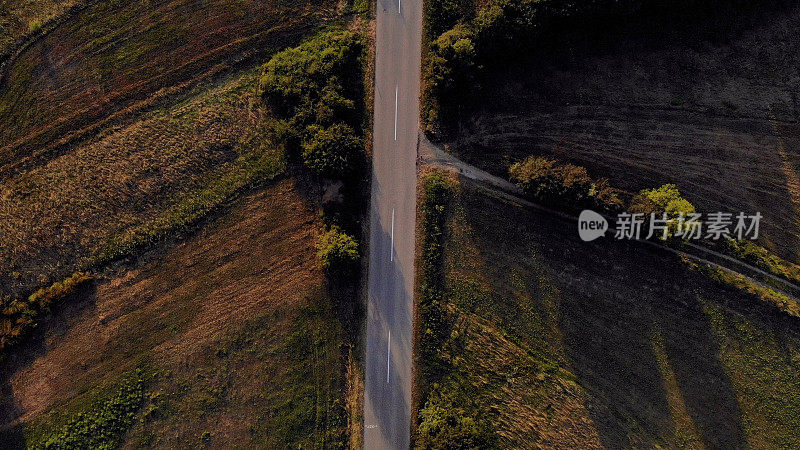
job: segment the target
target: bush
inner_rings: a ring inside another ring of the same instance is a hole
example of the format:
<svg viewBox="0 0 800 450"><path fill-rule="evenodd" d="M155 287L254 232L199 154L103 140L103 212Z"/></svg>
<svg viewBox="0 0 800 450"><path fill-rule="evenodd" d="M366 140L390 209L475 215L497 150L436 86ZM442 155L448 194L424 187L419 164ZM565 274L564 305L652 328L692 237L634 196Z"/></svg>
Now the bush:
<svg viewBox="0 0 800 450"><path fill-rule="evenodd" d="M683 216L688 219L689 215L696 212L695 208L690 202L683 198L675 184L666 184L658 188L642 190L633 200L628 212L644 214L645 221L648 221L653 214L660 218L665 212L667 216L669 229L667 233L667 238L675 237L676 234L683 231L679 218Z"/></svg>
<svg viewBox="0 0 800 450"><path fill-rule="evenodd" d="M353 67L359 65L359 60L363 52L363 45L358 37L353 32L343 31L324 33L313 38L298 47L285 50L278 53L265 65L259 83L259 93L281 116L292 117L301 109L313 108L322 95L323 89L327 86L344 92L346 84L351 90L358 81L352 77L359 71L352 71ZM342 92L343 97L348 96Z"/></svg>
<svg viewBox="0 0 800 450"><path fill-rule="evenodd" d="M472 34L468 27L463 25L459 25L443 34L431 44L431 52L425 72L425 91L423 95L422 106L423 121L430 132L439 133L439 126L447 128L456 121L460 110L469 104L469 97L465 94L475 87L476 52Z"/></svg>
<svg viewBox="0 0 800 450"><path fill-rule="evenodd" d="M356 34L348 31L323 33L299 46L277 53L264 67L259 83L259 95L270 107L278 118L271 123L275 135L285 146L290 155L295 156L302 150L304 159L312 170L323 176L342 176L348 173L363 147L354 130L360 125L356 99L361 97L361 70L352 70L360 65L360 60L364 52L363 44Z"/></svg>
<svg viewBox="0 0 800 450"><path fill-rule="evenodd" d="M337 124L326 128L316 125L312 125L307 128L302 144L303 154L303 160L306 166L319 176L331 178L341 178L347 175L355 169L357 163L361 160L363 144L349 125Z"/></svg>
<svg viewBox="0 0 800 450"><path fill-rule="evenodd" d="M514 164L509 170L510 178L528 195L540 202L551 205L559 203L572 207L582 207L591 204L589 200L597 186L594 185L585 168L571 164L557 165L557 161L541 157L529 157L522 161ZM608 188L601 184L600 189L605 189L602 195L609 196Z"/></svg>
<svg viewBox="0 0 800 450"><path fill-rule="evenodd" d="M661 213L666 212L669 218L677 218L681 214L688 215L696 212L695 207L681 196L680 192L675 184L667 184L655 189L643 190L640 194L652 202L657 208L657 212Z"/></svg>
<svg viewBox="0 0 800 450"><path fill-rule="evenodd" d="M36 326L36 320L41 313L52 304L76 293L81 286L93 278L89 273L77 272L71 276L46 288L42 288L32 294L26 299L8 299L0 298L0 352L17 343L23 338L26 333Z"/></svg>
<svg viewBox="0 0 800 450"><path fill-rule="evenodd" d="M457 407L452 401L442 400L441 396L437 396L430 399L423 409L419 412L420 422L417 432L417 437L414 448L423 449L482 449L497 448L496 435L488 422L472 416L465 409Z"/></svg>
<svg viewBox="0 0 800 450"><path fill-rule="evenodd" d="M317 245L317 254L324 269L331 272L346 273L352 270L356 267L359 260L358 242L351 236L343 232L337 228L333 227L319 238Z"/></svg>
<svg viewBox="0 0 800 450"><path fill-rule="evenodd" d="M37 32L41 29L43 25L42 21L37 19L32 19L28 24L28 32L32 34Z"/></svg>
<svg viewBox="0 0 800 450"><path fill-rule="evenodd" d="M592 207L600 211L610 214L616 213L622 211L624 207L624 202L619 198L618 191L612 187L607 178L602 178L593 183L591 189L590 187L589 195L592 200Z"/></svg>
<svg viewBox="0 0 800 450"><path fill-rule="evenodd" d="M470 14L470 10L473 9L473 2L466 0L431 0L425 2L426 9L425 14L425 20L428 36L434 39L447 30L452 28L460 21L464 19Z"/></svg>
<svg viewBox="0 0 800 450"><path fill-rule="evenodd" d="M529 157L522 161L512 165L509 170L510 179L514 182L527 194L540 201L550 201L555 198L558 182L555 171L556 161L541 157Z"/></svg>

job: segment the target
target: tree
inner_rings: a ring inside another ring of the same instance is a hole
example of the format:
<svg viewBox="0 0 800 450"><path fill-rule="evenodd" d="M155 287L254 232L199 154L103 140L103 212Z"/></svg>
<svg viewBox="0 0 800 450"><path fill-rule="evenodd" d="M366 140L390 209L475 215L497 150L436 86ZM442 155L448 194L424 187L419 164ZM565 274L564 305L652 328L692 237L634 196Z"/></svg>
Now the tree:
<svg viewBox="0 0 800 450"><path fill-rule="evenodd" d="M541 157L529 157L522 161L512 165L509 170L510 178L527 194L540 201L550 202L556 198L558 190L559 181L555 171L556 161Z"/></svg>
<svg viewBox="0 0 800 450"><path fill-rule="evenodd" d="M624 206L623 202L619 197L616 190L612 188L607 178L601 178L592 184L589 193L589 195L592 200L592 207L607 213L616 213L622 210Z"/></svg>
<svg viewBox="0 0 800 450"><path fill-rule="evenodd" d="M305 136L302 143L303 160L306 165L319 176L333 178L341 178L352 172L363 148L362 142L355 134L354 130L346 124L340 123L327 127L316 125L311 125L306 128Z"/></svg>
<svg viewBox="0 0 800 450"><path fill-rule="evenodd" d="M358 262L360 256L357 241L351 236L343 232L337 227L332 227L329 231L320 236L317 245L317 255L324 269L333 272L345 273L354 269Z"/></svg>
<svg viewBox="0 0 800 450"><path fill-rule="evenodd" d="M576 205L582 205L589 195L590 190L592 186L592 181L588 174L587 170L583 167L567 164L556 169L556 177L560 183L557 195L560 199Z"/></svg>

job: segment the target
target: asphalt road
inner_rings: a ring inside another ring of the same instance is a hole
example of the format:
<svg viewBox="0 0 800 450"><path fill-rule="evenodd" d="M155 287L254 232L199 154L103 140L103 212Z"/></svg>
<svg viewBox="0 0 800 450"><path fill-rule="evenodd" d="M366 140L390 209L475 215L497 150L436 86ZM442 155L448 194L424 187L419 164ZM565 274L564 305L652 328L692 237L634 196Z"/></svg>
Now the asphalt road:
<svg viewBox="0 0 800 450"><path fill-rule="evenodd" d="M369 298L367 317L364 434L364 448L369 449L409 449L410 442L415 228L416 202L416 150L418 131L422 21L422 0L377 0L377 15L375 105L370 249L368 282Z"/></svg>

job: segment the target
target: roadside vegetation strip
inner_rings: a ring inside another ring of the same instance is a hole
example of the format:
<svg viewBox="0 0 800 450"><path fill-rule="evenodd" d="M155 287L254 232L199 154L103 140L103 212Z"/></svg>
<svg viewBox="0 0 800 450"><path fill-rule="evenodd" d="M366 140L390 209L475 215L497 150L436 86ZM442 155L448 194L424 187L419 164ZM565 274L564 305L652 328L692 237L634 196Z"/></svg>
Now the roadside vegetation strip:
<svg viewBox="0 0 800 450"><path fill-rule="evenodd" d="M318 245L320 259L330 275L340 279L357 279L357 269L360 256L358 243L361 232L361 221L368 196L364 192L367 185L368 166L364 140L365 130L369 121L363 105L365 92L363 72L366 55L366 43L364 37L352 31L333 29L317 34L298 46L278 53L264 66L258 85L259 96L269 107L274 115L268 124L289 160L301 162L319 182L334 180L342 184L337 193L342 199L331 199L322 206L326 229Z"/></svg>
<svg viewBox="0 0 800 450"><path fill-rule="evenodd" d="M468 448L495 448L496 437L490 424L475 406L456 390L449 391L446 387L454 385L448 381L458 354L455 350L458 346L452 337L454 316L449 305L449 293L446 279L445 246L450 232L451 208L457 194L458 184L449 174L433 171L422 176L420 209L422 226L417 284L417 335L415 395L417 418L416 432L412 440L414 448L423 449L446 448L456 442Z"/></svg>
<svg viewBox="0 0 800 450"><path fill-rule="evenodd" d="M572 214L583 208L596 208L606 214L607 219L613 219L609 214L626 210L647 214L664 212L671 204L671 218L676 212L693 210L693 205L681 197L680 193L674 185L668 185L634 194L615 189L603 179L592 181L583 168L570 165L561 165L556 161L538 157L531 157L522 163L514 164L510 171L511 178L529 199L518 198L519 192L508 193L503 183L495 182L485 192L502 200L535 208L547 214L572 222L578 221ZM800 288L793 278L797 266L774 255L751 241L738 242L728 241L712 246L700 245L670 237L666 241L659 239L651 240L639 239L638 242L673 253L684 261L693 261L692 268L696 269L715 280L741 290L766 302L777 305L784 313L794 315L800 293ZM472 173L475 169L449 154L446 164L461 172ZM737 256L731 248L750 257ZM487 180L475 179L479 183Z"/></svg>

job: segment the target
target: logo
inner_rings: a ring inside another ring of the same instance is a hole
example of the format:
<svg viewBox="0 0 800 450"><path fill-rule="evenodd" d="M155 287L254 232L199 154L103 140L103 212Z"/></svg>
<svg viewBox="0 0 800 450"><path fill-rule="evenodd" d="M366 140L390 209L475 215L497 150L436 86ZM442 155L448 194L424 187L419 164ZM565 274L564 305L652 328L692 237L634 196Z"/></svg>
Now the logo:
<svg viewBox="0 0 800 450"><path fill-rule="evenodd" d="M580 213L578 224L580 237L583 241L590 242L600 237L604 236L609 227L607 220L599 214L591 210L585 210Z"/></svg>

